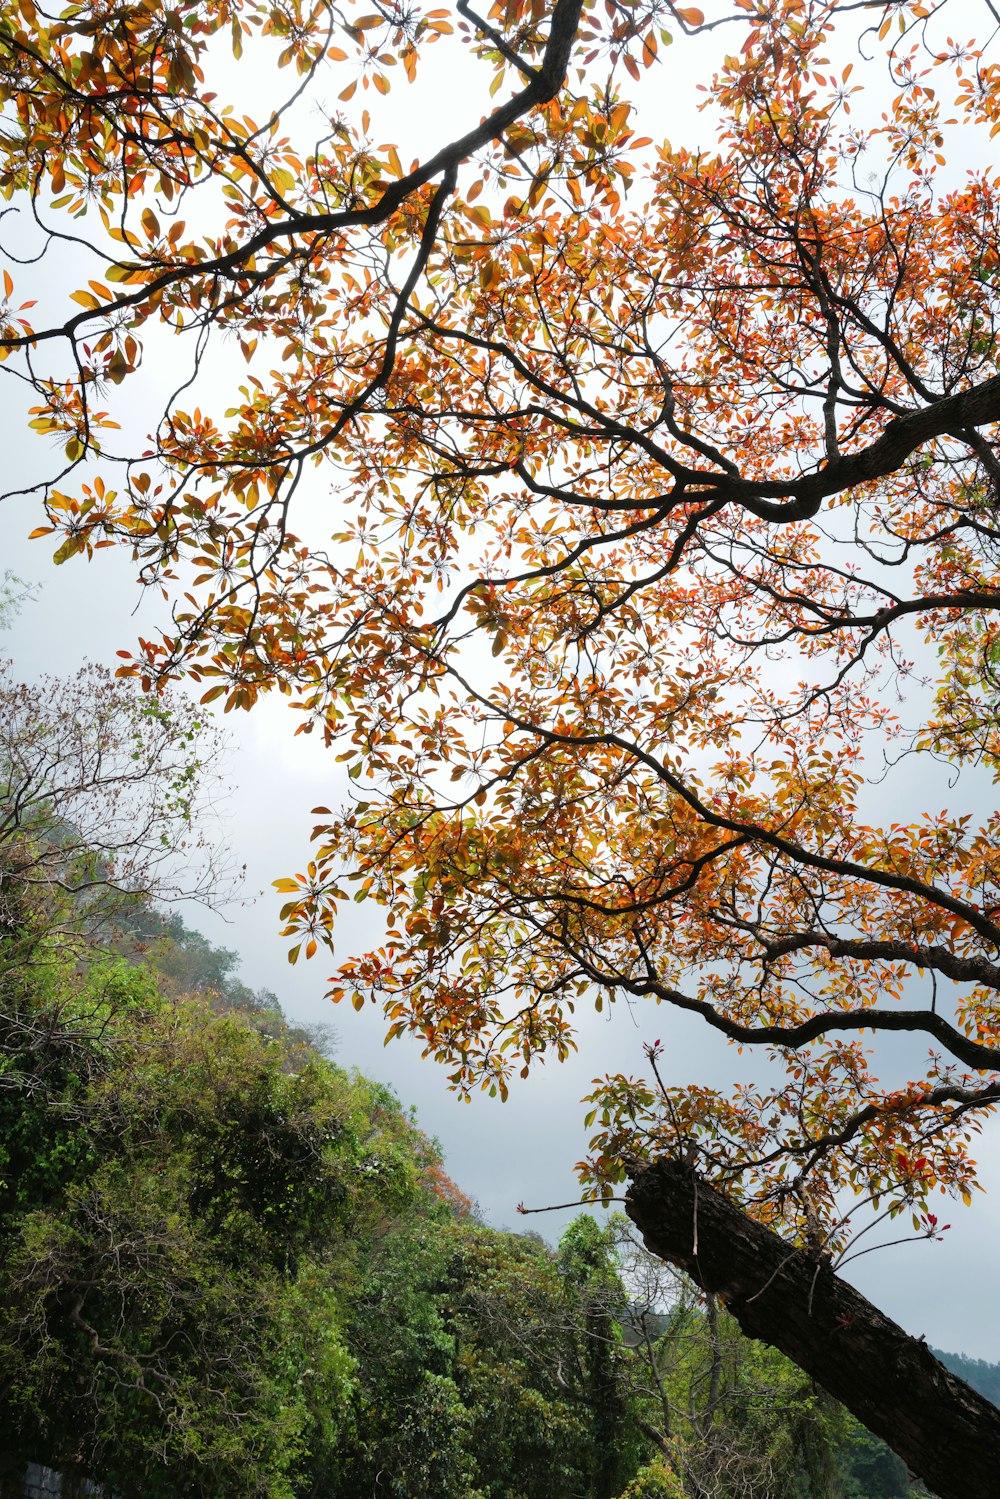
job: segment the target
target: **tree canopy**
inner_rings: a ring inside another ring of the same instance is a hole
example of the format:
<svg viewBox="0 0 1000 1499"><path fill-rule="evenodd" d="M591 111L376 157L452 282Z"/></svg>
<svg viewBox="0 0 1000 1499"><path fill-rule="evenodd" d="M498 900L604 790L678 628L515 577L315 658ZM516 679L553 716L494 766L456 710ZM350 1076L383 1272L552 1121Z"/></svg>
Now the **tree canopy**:
<svg viewBox="0 0 1000 1499"><path fill-rule="evenodd" d="M791 1241L839 1254L851 1237L843 1193L934 1236L933 1189L968 1197L975 1178L968 1141L1000 1097L998 814L957 803L939 766L980 785L998 770L997 292L1000 179L989 165L1000 105L990 5L729 0L709 16L669 0L497 0L483 16L459 0L454 14L399 4L81 3L58 15L18 0L2 22L3 370L32 395L31 423L58 455L36 484L59 561L117 542L173 601L173 626L125 662L150 685L185 672L230 710L277 688L348 764L356 799L319 821L311 863L279 883L292 958L331 944L341 906L353 896L384 907L387 937L376 950L340 958L332 997L383 1004L390 1034L414 1031L462 1088L507 1089L512 1075L574 1046L574 1010L620 996L688 1012L782 1066L730 1093L663 1085L651 1037L648 1078L608 1077L596 1088L587 1189L600 1196L654 1155L695 1160L705 1178ZM715 70L699 80L713 144L701 150L660 140L643 73L677 84L699 32L719 40ZM428 76L441 114L441 146L412 164L403 142L380 144L379 99ZM878 1081L864 1037L904 1032L925 1040L930 1058L910 1081ZM143 437L128 402L165 360L173 389ZM72 252L71 307L37 270ZM435 51L469 91L441 110Z"/></svg>

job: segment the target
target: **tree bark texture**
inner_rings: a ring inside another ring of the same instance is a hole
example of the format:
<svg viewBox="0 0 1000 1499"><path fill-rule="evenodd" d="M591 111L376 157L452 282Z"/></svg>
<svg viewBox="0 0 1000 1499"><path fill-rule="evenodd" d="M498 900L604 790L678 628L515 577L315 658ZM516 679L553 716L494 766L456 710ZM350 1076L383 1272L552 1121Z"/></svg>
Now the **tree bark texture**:
<svg viewBox="0 0 1000 1499"><path fill-rule="evenodd" d="M907 1334L833 1271L827 1259L791 1245L700 1180L694 1169L683 1162L663 1160L637 1172L629 1189L625 1208L651 1252L685 1271L702 1288L719 1296L747 1335L771 1344L805 1371L895 1451L940 1499L996 1499L1000 1494L1000 1410L937 1361L922 1340Z"/></svg>

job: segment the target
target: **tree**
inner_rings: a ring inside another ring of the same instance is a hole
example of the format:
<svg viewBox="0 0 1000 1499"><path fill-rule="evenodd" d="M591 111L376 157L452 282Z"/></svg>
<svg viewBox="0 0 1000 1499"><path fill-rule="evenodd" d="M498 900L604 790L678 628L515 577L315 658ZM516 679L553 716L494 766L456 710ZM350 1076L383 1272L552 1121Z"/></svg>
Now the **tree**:
<svg viewBox="0 0 1000 1499"><path fill-rule="evenodd" d="M669 0L495 4L485 17L458 0L456 27L442 10L206 0L115 8L87 4L58 19L17 0L1 33L9 113L0 183L12 202L3 368L34 391L31 426L57 445L55 466L37 482L59 562L117 540L133 550L145 582L173 590L174 625L127 664L151 685L185 672L233 710L276 688L340 751L362 796L318 824L313 861L280 884L293 959L328 942L350 891L385 907L386 942L341 963L332 996L383 1004L391 1034L414 1031L461 1086L499 1089L543 1052L567 1055L576 1006L621 995L695 1013L731 1040L777 1058L781 1076L728 1094L662 1085L652 1040L648 1079L606 1078L593 1100L598 1130L586 1179L597 1196L655 1157L697 1161L704 1182L790 1247L842 1255L854 1226L843 1197L936 1235L931 1191L970 1196L969 1139L1000 1099L998 815L973 816L933 777L940 764L973 779L998 771L998 181L954 157L1000 126L1000 80L983 11L984 41L954 41L951 4L734 0L711 19ZM483 91L442 147L409 167L367 114L299 111L339 71L342 103L422 77L432 42ZM648 145L627 90L654 64L683 71L691 34L715 32L722 46L703 96L716 121L711 149ZM191 359L145 445L115 437L115 412L169 332ZM284 64L295 81L252 119L215 90L227 48ZM49 287L39 314L22 264L66 236L84 273L68 312ZM926 1069L901 1086L877 1079L863 1034L915 1036L933 1047ZM318 471L337 481L336 517L314 541L315 511L296 510ZM249 372L216 410L224 338ZM882 109L852 118L860 84ZM960 1461L939 1492L967 1491ZM837 1335L812 1317L816 1353ZM940 1376L916 1361L926 1394Z"/></svg>
<svg viewBox="0 0 1000 1499"><path fill-rule="evenodd" d="M578 1340L577 1360L585 1389L594 1457L592 1485L593 1499L613 1499L621 1484L623 1451L628 1425L623 1368L625 1358L619 1325L624 1295L614 1258L614 1229L601 1230L590 1216L578 1217L560 1239L560 1265L562 1276L577 1303L582 1335Z"/></svg>
<svg viewBox="0 0 1000 1499"><path fill-rule="evenodd" d="M8 931L27 928L13 908L44 907L46 939L85 940L113 928L135 910L137 901L222 898L233 874L206 829L219 788L222 737L202 713L175 693L159 695L140 692L136 683L119 680L106 668L89 663L71 680L44 678L35 684L16 681L11 662L0 663L0 921Z"/></svg>
<svg viewBox="0 0 1000 1499"><path fill-rule="evenodd" d="M346 1319L347 1338L358 1363L355 1429L347 1446L335 1494L352 1495L377 1486L400 1496L421 1492L488 1499L605 1499L618 1494L649 1449L630 1397L619 1320L627 1299L615 1265L615 1236L585 1216L570 1226L556 1253L539 1239L490 1229L466 1215L442 1212L440 1201L401 1220L390 1233L372 1244Z"/></svg>
<svg viewBox="0 0 1000 1499"><path fill-rule="evenodd" d="M47 678L33 685L16 681L10 662L0 662L0 1092L15 1111L0 1156L6 1169L22 1169L35 1156L40 1170L50 1157L68 1168L87 1149L74 1125L50 1153L34 1135L38 1116L26 1103L73 1078L88 1078L110 1022L106 1004L85 1002L65 983L46 986L38 971L50 966L60 973L67 959L122 942L124 928L141 926L151 898L224 897L230 873L223 855L206 835L203 820L217 783L221 737L198 710L172 692L163 697L141 693L135 683L116 680L107 669L89 665L68 681ZM12 612L18 598L11 588L7 596Z"/></svg>

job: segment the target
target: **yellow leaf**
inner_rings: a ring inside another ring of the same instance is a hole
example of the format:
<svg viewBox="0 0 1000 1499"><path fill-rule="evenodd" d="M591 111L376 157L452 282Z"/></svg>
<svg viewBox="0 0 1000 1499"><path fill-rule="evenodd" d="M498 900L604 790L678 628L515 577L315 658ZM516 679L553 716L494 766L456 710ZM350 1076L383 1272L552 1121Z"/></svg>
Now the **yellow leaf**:
<svg viewBox="0 0 1000 1499"><path fill-rule="evenodd" d="M108 364L105 371L107 378L116 384L120 384L129 371L130 367L124 355L120 350L116 350Z"/></svg>
<svg viewBox="0 0 1000 1499"><path fill-rule="evenodd" d="M142 266L115 264L108 268L105 274L107 280L116 283L126 283L144 280L144 272Z"/></svg>
<svg viewBox="0 0 1000 1499"><path fill-rule="evenodd" d="M79 537L71 536L59 547L53 555L53 561L56 565L60 565L85 548L85 542Z"/></svg>
<svg viewBox="0 0 1000 1499"><path fill-rule="evenodd" d="M501 284L503 277L500 266L494 259L490 258L483 263L480 272L480 283L484 291L489 292Z"/></svg>

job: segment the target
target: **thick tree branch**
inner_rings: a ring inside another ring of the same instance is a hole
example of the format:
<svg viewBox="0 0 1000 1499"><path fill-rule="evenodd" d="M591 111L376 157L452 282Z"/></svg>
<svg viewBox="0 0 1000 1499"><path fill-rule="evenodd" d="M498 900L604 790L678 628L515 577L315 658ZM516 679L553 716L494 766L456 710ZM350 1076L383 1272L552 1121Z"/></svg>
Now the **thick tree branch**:
<svg viewBox="0 0 1000 1499"><path fill-rule="evenodd" d="M995 376L967 390L939 399L891 420L874 442L856 452L841 455L797 479L752 480L739 477L728 462L722 474L684 464L645 432L626 423L582 395L562 391L532 368L511 344L461 328L446 327L425 320L436 334L503 358L535 392L573 408L604 432L607 440L622 441L643 451L683 486L679 495L687 502L713 502L712 511L733 503L759 518L776 523L796 522L816 515L824 499L895 473L912 454L929 441L1000 422L1000 376ZM650 508L648 496L636 508Z"/></svg>
<svg viewBox="0 0 1000 1499"><path fill-rule="evenodd" d="M721 481L717 488L761 518L777 522L806 519L817 513L824 498L895 473L909 456L931 440L948 436L965 427L976 427L1000 422L1000 376L995 376L974 387L891 420L875 442L860 451L841 456L814 473L792 481ZM783 503L769 504L766 497L785 498Z"/></svg>
<svg viewBox="0 0 1000 1499"><path fill-rule="evenodd" d="M768 1343L792 1359L898 1453L941 1499L984 1499L995 1492L1000 1463L1000 1411L938 1362L922 1342L891 1321L833 1271L827 1261L792 1245L758 1223L708 1185L685 1163L663 1160L637 1173L626 1198L626 1212L642 1233L647 1249L689 1274L707 1292L721 1297L746 1334Z"/></svg>
<svg viewBox="0 0 1000 1499"><path fill-rule="evenodd" d="M740 1044L777 1046L796 1049L831 1032L921 1032L931 1036L957 1059L966 1065L981 1071L1000 1067L1000 1048L973 1041L940 1015L928 1010L898 1010L860 1009L852 1011L822 1011L795 1025L743 1024L722 1013L707 1001L699 1000L654 979L640 980L617 976L613 982L635 996L651 995L677 1008L697 1014L711 1026Z"/></svg>
<svg viewBox="0 0 1000 1499"><path fill-rule="evenodd" d="M840 938L833 934L807 930L780 936L769 937L755 928L752 923L739 923L759 942L769 961L791 954L820 947L836 958L846 958L861 961L882 961L903 963L916 968L933 970L958 983L981 984L1000 991L1000 966L978 956L964 957L939 944L930 945L893 939Z"/></svg>

